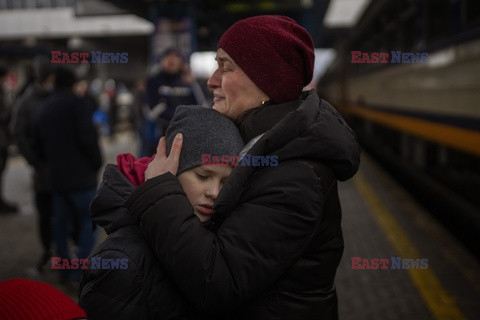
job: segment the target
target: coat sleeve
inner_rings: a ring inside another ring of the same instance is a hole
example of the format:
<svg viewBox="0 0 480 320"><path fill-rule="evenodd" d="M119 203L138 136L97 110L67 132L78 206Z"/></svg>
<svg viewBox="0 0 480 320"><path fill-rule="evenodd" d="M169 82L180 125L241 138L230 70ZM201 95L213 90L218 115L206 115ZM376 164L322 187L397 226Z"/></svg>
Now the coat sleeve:
<svg viewBox="0 0 480 320"><path fill-rule="evenodd" d="M133 263L129 257L116 250L107 250L95 256L104 259L112 258L119 259L125 258L129 260L128 269L113 270L105 269L90 269L86 270L82 278L78 304L86 311L88 319L148 319L148 312L146 307L147 299L141 299L142 283L138 274L143 270L139 270L137 265Z"/></svg>
<svg viewBox="0 0 480 320"><path fill-rule="evenodd" d="M253 182L229 216L215 233L205 228L193 214L193 210L176 178L168 173L150 180L135 190L126 204L141 222L141 226L146 239L174 282L191 303L197 308L207 312L222 312L253 298L271 285L296 261L312 238L320 218L324 200L319 182L312 169L305 164L290 161L288 165L264 168L255 175Z"/></svg>

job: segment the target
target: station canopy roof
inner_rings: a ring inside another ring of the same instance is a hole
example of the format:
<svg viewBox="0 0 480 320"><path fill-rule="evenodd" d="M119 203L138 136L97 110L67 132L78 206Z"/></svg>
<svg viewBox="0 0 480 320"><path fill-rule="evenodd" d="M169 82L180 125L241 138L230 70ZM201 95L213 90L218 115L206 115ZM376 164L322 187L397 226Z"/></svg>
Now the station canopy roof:
<svg viewBox="0 0 480 320"><path fill-rule="evenodd" d="M42 39L65 38L75 36L94 37L148 35L154 31L154 25L149 21L134 14L124 14L89 16L76 16L74 7L61 7L59 8L23 9L4 10L0 11L0 40L12 40L33 37Z"/></svg>

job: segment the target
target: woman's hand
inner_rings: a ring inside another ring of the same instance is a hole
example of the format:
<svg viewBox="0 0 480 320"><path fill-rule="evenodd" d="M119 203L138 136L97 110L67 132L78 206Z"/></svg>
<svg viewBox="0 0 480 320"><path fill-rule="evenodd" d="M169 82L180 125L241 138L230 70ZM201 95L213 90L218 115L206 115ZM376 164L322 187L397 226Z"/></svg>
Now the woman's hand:
<svg viewBox="0 0 480 320"><path fill-rule="evenodd" d="M170 172L174 175L176 175L178 169L180 156L183 140L183 136L180 132L174 138L170 153L168 157L166 155L166 141L165 136L161 138L157 146L157 151L154 160L150 162L145 172L145 180L147 180L168 172Z"/></svg>

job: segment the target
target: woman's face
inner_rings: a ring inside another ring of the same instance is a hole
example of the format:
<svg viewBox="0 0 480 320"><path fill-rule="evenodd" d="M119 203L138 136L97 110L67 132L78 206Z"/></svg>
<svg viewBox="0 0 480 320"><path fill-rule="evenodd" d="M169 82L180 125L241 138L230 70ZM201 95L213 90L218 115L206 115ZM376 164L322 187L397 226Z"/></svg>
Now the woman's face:
<svg viewBox="0 0 480 320"><path fill-rule="evenodd" d="M262 101L269 100L268 96L260 90L257 86L244 72L223 49L218 49L216 59L219 66L208 81L209 88L213 90L213 108L232 119L236 119L243 112L261 105Z"/></svg>
<svg viewBox="0 0 480 320"><path fill-rule="evenodd" d="M183 172L177 177L194 209L195 213L202 223L210 219L213 212L213 204L223 184L230 174L232 170L232 166L199 166Z"/></svg>

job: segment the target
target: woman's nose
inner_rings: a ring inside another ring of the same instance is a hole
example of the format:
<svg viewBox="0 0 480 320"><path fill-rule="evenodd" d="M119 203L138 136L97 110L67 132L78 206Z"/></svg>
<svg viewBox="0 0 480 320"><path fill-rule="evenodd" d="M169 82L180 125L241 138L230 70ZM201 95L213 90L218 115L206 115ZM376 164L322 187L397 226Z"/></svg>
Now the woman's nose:
<svg viewBox="0 0 480 320"><path fill-rule="evenodd" d="M216 88L220 86L220 75L219 77L220 71L218 67L208 80L207 83L208 87L212 89Z"/></svg>

